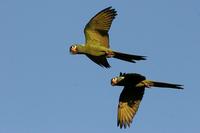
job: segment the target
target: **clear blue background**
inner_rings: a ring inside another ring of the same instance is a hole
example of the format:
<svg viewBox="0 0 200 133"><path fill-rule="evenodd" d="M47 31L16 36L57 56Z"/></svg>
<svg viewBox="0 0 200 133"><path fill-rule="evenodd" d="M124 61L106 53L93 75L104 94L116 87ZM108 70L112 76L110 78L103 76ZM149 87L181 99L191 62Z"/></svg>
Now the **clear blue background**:
<svg viewBox="0 0 200 133"><path fill-rule="evenodd" d="M6 0L0 0L0 133L83 133L121 132L142 133L148 132L157 133L177 133L200 132L199 120L200 116L199 96L200 92L199 84L200 52L200 0L169 0L165 1L155 0L114 0L110 1L106 0L97 1L91 0ZM92 62L84 56L73 56L69 54L69 46L73 43L84 43L83 27L97 12L111 5L118 11L118 15L114 21L110 31L110 41L112 49L123 52L149 56L147 60L133 64L114 59L109 59L112 68L108 69L103 69ZM118 75L120 71L125 72L135 72L143 74L149 79L175 83L184 84L185 90L157 89L147 89L137 114L130 128L126 130L120 130L116 125L117 108L118 100L122 87L113 87L109 84L111 78Z"/></svg>

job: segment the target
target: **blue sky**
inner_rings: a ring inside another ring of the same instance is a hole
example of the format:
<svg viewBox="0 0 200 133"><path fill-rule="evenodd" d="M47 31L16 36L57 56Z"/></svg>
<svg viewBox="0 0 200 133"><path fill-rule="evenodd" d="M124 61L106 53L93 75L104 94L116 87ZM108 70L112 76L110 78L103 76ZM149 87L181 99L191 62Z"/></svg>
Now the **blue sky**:
<svg viewBox="0 0 200 133"><path fill-rule="evenodd" d="M32 1L24 0L0 0L0 7L0 103L0 133L67 133L71 132L75 133L86 132L96 133L109 132L133 132L142 133L146 132L161 133L175 133L180 132L184 133L200 131L199 123L200 115L199 99L200 89L198 88L200 71L199 51L200 47L200 1L196 0L170 0L166 1L154 0L134 0L130 1L126 0L120 1L114 0L110 1L104 0L99 1L89 0L36 0ZM84 43L84 38L83 29L85 25L93 15L110 5L118 11L118 15L114 21L110 31L110 40L111 48L123 52L149 56L147 60L133 64L114 59L109 59L112 68L108 69L103 69L92 62L84 56L73 56L69 54L69 46L73 43ZM146 91L138 112L130 128L126 130L120 130L116 125L117 108L118 100L122 87L112 87L109 80L121 72L136 72L145 75L148 79L183 84L185 89L184 91L165 89L150 89Z"/></svg>

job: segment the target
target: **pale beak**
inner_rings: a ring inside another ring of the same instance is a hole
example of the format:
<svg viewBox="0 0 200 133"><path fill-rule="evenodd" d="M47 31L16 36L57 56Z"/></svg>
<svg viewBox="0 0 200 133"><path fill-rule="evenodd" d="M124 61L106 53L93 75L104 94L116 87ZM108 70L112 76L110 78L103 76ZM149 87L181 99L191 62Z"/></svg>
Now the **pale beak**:
<svg viewBox="0 0 200 133"><path fill-rule="evenodd" d="M70 47L70 53L73 54L77 54L77 48L75 47Z"/></svg>
<svg viewBox="0 0 200 133"><path fill-rule="evenodd" d="M117 78L112 78L111 81L111 85L113 86L117 84Z"/></svg>

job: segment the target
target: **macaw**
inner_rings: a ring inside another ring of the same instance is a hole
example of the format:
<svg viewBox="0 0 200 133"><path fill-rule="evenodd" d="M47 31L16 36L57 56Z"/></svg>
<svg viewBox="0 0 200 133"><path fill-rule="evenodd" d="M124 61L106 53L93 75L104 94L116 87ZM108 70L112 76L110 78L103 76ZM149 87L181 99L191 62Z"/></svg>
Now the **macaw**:
<svg viewBox="0 0 200 133"><path fill-rule="evenodd" d="M111 26L112 22L117 14L117 12L111 7L109 7L105 9L96 14L87 24L84 29L85 39L85 44L74 44L71 46L70 47L70 53L73 54L84 54L90 59L97 64L103 67L108 68L110 67L109 62L108 64L107 58L115 58L126 61L134 63L136 62L134 61L145 60L145 56L135 55L128 54L115 51L114 52L111 48L110 50L109 39L109 35L108 33Z"/></svg>
<svg viewBox="0 0 200 133"><path fill-rule="evenodd" d="M111 79L111 85L114 86L124 86L124 88L121 93L119 99L118 109L117 122L117 126L120 126L120 128L124 127L125 129L128 125L129 128L132 121L133 119L136 114L137 110L138 110L139 106L144 94L145 88L158 87L164 88L183 89L182 85L176 84L167 83L163 82L160 82L149 80L146 79L145 76L135 73L120 73L120 75Z"/></svg>

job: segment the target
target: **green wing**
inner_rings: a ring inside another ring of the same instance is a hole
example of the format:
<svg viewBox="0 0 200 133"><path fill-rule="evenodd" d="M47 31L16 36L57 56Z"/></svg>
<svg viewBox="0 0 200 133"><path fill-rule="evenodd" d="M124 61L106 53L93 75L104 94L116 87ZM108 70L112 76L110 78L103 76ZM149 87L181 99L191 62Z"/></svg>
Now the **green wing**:
<svg viewBox="0 0 200 133"><path fill-rule="evenodd" d="M117 124L121 129L122 127L126 128L127 126L130 127L130 123L131 124L134 117L135 116L138 109L141 101L143 97L144 93L144 87L134 88L136 87L126 87L125 85L125 87L120 95L118 107L118 113Z"/></svg>
<svg viewBox="0 0 200 133"><path fill-rule="evenodd" d="M108 32L111 26L113 20L117 14L115 10L116 9L110 9L113 7L109 7L105 9L96 14L88 23L85 27L84 32L86 41L86 45L89 44L95 45L99 45L103 46L107 48L109 48L109 37Z"/></svg>

